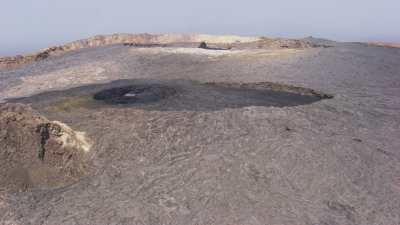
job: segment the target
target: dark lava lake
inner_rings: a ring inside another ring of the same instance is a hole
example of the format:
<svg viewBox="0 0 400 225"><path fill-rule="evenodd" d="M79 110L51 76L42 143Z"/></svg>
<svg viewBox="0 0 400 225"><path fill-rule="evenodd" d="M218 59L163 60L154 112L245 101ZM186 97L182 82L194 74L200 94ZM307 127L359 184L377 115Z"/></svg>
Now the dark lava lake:
<svg viewBox="0 0 400 225"><path fill-rule="evenodd" d="M104 84L96 84L77 87L65 90L45 92L28 97L13 99L9 99L10 102L30 103L34 108L46 107L52 105L60 106L61 109L72 110L76 107L96 108L101 107L135 107L148 110L167 111L210 111L221 110L227 108L238 108L252 106L277 107L286 107L310 104L323 99L332 98L331 95L318 92L311 89L267 82L253 83L203 83L187 80L119 80Z"/></svg>

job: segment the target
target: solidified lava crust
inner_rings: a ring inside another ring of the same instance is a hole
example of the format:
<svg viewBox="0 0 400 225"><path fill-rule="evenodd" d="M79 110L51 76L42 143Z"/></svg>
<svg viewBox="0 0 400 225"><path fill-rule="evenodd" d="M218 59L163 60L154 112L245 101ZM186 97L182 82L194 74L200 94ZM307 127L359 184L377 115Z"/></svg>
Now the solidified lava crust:
<svg viewBox="0 0 400 225"><path fill-rule="evenodd" d="M104 101L105 103L116 104L143 104L156 102L166 98L175 94L176 90L170 87L165 86L151 85L134 85L130 86L120 87L108 89L99 92L94 95L94 99Z"/></svg>

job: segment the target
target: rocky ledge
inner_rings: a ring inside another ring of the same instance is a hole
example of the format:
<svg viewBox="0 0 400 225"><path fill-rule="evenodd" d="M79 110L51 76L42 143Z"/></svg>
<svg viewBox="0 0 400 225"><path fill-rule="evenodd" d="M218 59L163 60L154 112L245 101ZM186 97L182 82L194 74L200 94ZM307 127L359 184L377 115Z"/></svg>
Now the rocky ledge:
<svg viewBox="0 0 400 225"><path fill-rule="evenodd" d="M73 183L83 176L88 173L89 167L87 160L87 156L91 146L90 141L83 132L79 132L75 131L65 124L57 121L50 121L38 113L28 106L20 104L0 104L0 149L2 149L0 156L0 180L5 181L0 183L0 191L23 191L29 189L35 188L58 187Z"/></svg>

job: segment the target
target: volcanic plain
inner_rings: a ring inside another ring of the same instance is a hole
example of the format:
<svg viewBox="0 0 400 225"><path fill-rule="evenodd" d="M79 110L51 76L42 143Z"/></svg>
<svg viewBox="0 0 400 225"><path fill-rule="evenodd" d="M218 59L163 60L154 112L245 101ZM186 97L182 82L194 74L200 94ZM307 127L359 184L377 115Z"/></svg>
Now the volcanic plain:
<svg viewBox="0 0 400 225"><path fill-rule="evenodd" d="M362 43L343 43L310 37L302 39L282 39L259 37L188 35L117 34L90 38L46 49L34 54L0 58L0 224L47 224L103 224L262 225L336 225L347 224L394 225L400 223L400 49Z"/></svg>

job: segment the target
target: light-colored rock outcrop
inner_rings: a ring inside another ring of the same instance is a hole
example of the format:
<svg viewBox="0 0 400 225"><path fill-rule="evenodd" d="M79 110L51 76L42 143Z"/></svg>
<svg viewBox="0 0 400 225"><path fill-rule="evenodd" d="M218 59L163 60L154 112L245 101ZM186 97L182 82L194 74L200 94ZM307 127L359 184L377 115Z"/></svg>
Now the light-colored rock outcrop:
<svg viewBox="0 0 400 225"><path fill-rule="evenodd" d="M7 190L11 192L25 190L33 188L45 188L62 186L74 182L88 172L86 160L86 155L91 148L91 142L84 132L75 131L67 125L58 121L50 121L28 106L20 104L0 104L0 191Z"/></svg>

